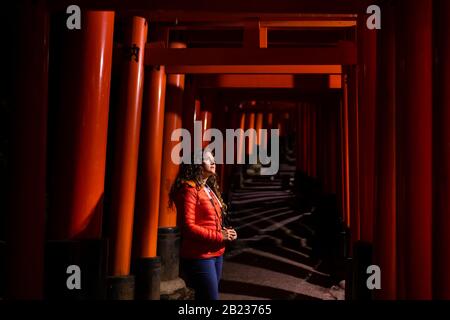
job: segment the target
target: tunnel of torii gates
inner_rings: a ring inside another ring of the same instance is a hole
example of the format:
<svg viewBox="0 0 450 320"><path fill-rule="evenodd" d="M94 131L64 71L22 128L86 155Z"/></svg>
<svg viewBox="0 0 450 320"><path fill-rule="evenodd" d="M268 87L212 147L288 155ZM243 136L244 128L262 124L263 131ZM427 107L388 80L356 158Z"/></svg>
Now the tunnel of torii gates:
<svg viewBox="0 0 450 320"><path fill-rule="evenodd" d="M350 231L352 256L356 244L365 243L372 249L371 262L381 267L382 290L375 291L375 299L450 299L450 193L450 59L450 1L444 1L271 1L221 1L206 9L195 3L179 1L167 5L161 1L93 1L89 6L82 2L82 30L67 30L65 9L72 1L25 1L19 6L18 29L17 105L12 116L11 179L8 184L5 248L5 298L120 298L157 299L167 284L178 280L176 211L168 207L168 191L178 168L170 160L172 130L182 127L192 131L194 120L202 121L203 128L278 128L280 137L296 134L297 170L320 179L327 191L338 195L341 216ZM382 30L369 30L366 26L366 5L377 3L382 9ZM67 265L79 265L82 271L82 291L66 289ZM228 189L233 165L219 165L218 172L223 190Z"/></svg>

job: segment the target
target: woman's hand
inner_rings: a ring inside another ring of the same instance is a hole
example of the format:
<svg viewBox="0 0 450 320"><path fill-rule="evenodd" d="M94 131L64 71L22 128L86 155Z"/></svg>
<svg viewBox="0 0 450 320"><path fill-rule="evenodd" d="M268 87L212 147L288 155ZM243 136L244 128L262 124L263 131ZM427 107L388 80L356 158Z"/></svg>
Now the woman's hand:
<svg viewBox="0 0 450 320"><path fill-rule="evenodd" d="M233 241L237 239L237 232L234 230L236 229L230 228L228 229L227 229L231 237L231 241Z"/></svg>
<svg viewBox="0 0 450 320"><path fill-rule="evenodd" d="M235 230L231 228L224 228L226 229L222 229L222 234L224 241L233 241L237 239L237 234Z"/></svg>
<svg viewBox="0 0 450 320"><path fill-rule="evenodd" d="M231 241L231 235L230 237L229 233L227 229L223 229L221 230L222 236L224 241Z"/></svg>

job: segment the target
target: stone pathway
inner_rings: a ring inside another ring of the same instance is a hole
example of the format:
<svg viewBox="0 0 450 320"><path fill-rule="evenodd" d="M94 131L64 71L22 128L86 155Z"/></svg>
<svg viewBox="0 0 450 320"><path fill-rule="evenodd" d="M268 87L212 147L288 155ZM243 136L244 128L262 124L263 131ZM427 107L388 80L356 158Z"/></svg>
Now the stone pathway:
<svg viewBox="0 0 450 320"><path fill-rule="evenodd" d="M294 167L282 166L279 175L274 178L260 177L245 180L243 185L235 189L231 195L231 215L234 226L238 232L239 240L227 249L220 288L221 300L344 300L344 288L334 285L329 274L318 271L321 261L311 257L312 250L308 243L314 232L305 222L307 214L299 212L294 208L295 197L290 187L283 186L281 176L293 178L294 174Z"/></svg>

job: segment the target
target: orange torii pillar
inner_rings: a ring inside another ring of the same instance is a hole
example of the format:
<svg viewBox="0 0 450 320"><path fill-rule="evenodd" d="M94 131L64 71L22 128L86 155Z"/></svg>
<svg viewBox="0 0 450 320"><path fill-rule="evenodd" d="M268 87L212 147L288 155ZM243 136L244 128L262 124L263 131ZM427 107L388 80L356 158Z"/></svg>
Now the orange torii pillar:
<svg viewBox="0 0 450 320"><path fill-rule="evenodd" d="M264 117L263 113L260 112L256 114L255 128L257 133L257 142L258 147L261 147L262 140L262 136L263 122Z"/></svg>
<svg viewBox="0 0 450 320"><path fill-rule="evenodd" d="M279 130L279 134L280 138L285 136L286 134L286 127L284 123L284 115L281 113L276 113L276 118L275 116L276 122L275 128Z"/></svg>
<svg viewBox="0 0 450 320"><path fill-rule="evenodd" d="M196 92L197 90L195 80L191 77L185 77L185 85L183 101L182 119L183 127L189 131L192 138L194 135L194 121L199 118L200 108L200 101L196 97ZM191 141L191 148L195 147L193 141Z"/></svg>
<svg viewBox="0 0 450 320"><path fill-rule="evenodd" d="M160 296L160 275L161 261L157 254L157 244L160 197L161 167L163 140L164 114L166 90L166 76L164 66L146 68L145 73L141 136L139 155L138 177L137 181L134 237L133 244L134 272L136 279L135 299L150 300L158 300Z"/></svg>
<svg viewBox="0 0 450 320"><path fill-rule="evenodd" d="M432 291L432 172L432 63L433 59L432 40L432 2L427 0L420 0L413 2L401 0L398 4L396 16L398 22L397 45L397 87L398 93L396 117L397 140L396 155L397 172L398 246L398 299L432 299Z"/></svg>
<svg viewBox="0 0 450 320"><path fill-rule="evenodd" d="M224 152L223 150L224 158L224 164L226 164L226 154L232 152L234 157L232 163L224 166L224 176L225 178L223 182L221 187L224 192L227 188L231 188L234 182L234 178L233 173L236 167L237 161L236 162L237 157L237 153L239 146L239 141L236 139L233 140L233 145L231 150L226 148L226 142L224 145ZM225 126L222 132L226 139L226 134L225 129L237 130L238 128L241 115L234 110L230 106L226 105L225 107L226 109L227 115L224 119L224 124Z"/></svg>
<svg viewBox="0 0 450 320"><path fill-rule="evenodd" d="M280 143L281 147L282 147L286 157L288 157L292 156L293 150L290 149L290 135L292 134L293 120L288 112L283 112L281 116L282 116L282 121L284 129L283 131L283 135L279 136L283 139ZM295 145L294 148L295 150Z"/></svg>
<svg viewBox="0 0 450 320"><path fill-rule="evenodd" d="M233 184L235 189L243 186L244 179L245 155L246 152L245 147L245 138L244 133L238 137L236 142L235 155L235 163L233 171L234 171L232 184ZM246 121L247 115L243 112L236 116L234 127L233 129L237 130L241 130L245 132ZM227 152L231 152L229 149ZM225 159L226 161L226 154Z"/></svg>
<svg viewBox="0 0 450 320"><path fill-rule="evenodd" d="M358 51L360 64L359 65L359 77L360 87L359 94L358 131L359 137L359 186L361 233L361 240L371 244L373 240L373 227L375 184L375 124L376 94L377 40L377 30L369 30L366 25L367 15L361 15L362 19L358 20Z"/></svg>
<svg viewBox="0 0 450 320"><path fill-rule="evenodd" d="M275 112L275 109L274 112L272 114L272 129L274 129L278 130L278 138L280 138L281 134L281 125L279 121L279 113Z"/></svg>
<svg viewBox="0 0 450 320"><path fill-rule="evenodd" d="M200 120L202 124L202 131L204 134L204 132L212 127L212 112L209 110L202 110L200 114ZM202 140L202 146L205 147L210 143L207 141L203 141L203 138Z"/></svg>
<svg viewBox="0 0 450 320"><path fill-rule="evenodd" d="M236 159L236 163L239 164L244 164L245 160L245 140L244 135L241 135L239 141L237 141ZM246 115L245 113L241 113L240 116L237 128L242 130L245 131Z"/></svg>
<svg viewBox="0 0 450 320"><path fill-rule="evenodd" d="M259 161L259 151L262 147L262 141L263 117L263 113L256 113L255 121L256 139L256 143L254 152L256 152L258 157L257 160Z"/></svg>
<svg viewBox="0 0 450 320"><path fill-rule="evenodd" d="M114 11L84 11L81 30L65 30L61 32L61 45L58 49L63 63L55 66L55 100L53 122L51 128L51 149L49 154L48 219L48 236L51 241L48 245L46 254L47 262L46 274L48 297L53 298L71 297L76 298L100 298L105 296L106 242L101 239L106 155L107 134L114 21ZM71 265L79 266L81 273L81 290L69 290L66 285L67 269Z"/></svg>
<svg viewBox="0 0 450 320"><path fill-rule="evenodd" d="M265 114L264 121L264 127L267 129L274 129L273 112L269 112Z"/></svg>
<svg viewBox="0 0 450 320"><path fill-rule="evenodd" d="M221 193L228 191L229 179L230 178L227 167L231 167L231 165L226 166L226 129L230 127L227 126L227 121L231 116L229 111L229 107L221 103L218 108L220 113L223 109L224 113L224 117L217 117L217 114L214 118L214 127L220 130L224 138L224 141L222 151L222 164L218 164L219 185ZM215 113L218 113L217 107ZM234 143L233 146L234 149Z"/></svg>
<svg viewBox="0 0 450 320"><path fill-rule="evenodd" d="M202 117L203 128L203 132L209 129L213 128L219 130L222 134L225 139L225 135L226 121L228 114L228 107L222 103L218 101L217 96L213 94L208 94L204 96L204 109L201 113ZM221 191L223 191L225 179L226 145L224 141L222 151L222 163L218 163L219 160L218 155L218 151L214 150L216 154L216 174L218 178L218 184ZM212 142L209 141L204 141L203 146L205 147Z"/></svg>
<svg viewBox="0 0 450 320"><path fill-rule="evenodd" d="M348 279L348 285L349 289L346 293L348 294L347 299L367 300L372 298L372 291L368 290L366 283L367 277L366 271L368 266L372 264L372 244L366 241L361 241L361 223L362 217L360 199L361 190L360 189L360 180L364 178L360 174L360 130L359 117L360 101L358 100L360 87L359 82L359 72L364 72L356 66L348 66L347 72L348 110L348 118L349 164L350 200L349 204L350 212L350 235L349 252L351 255L352 275L352 279Z"/></svg>
<svg viewBox="0 0 450 320"><path fill-rule="evenodd" d="M203 97L200 110L200 120L202 123L202 127L203 133L207 130L213 127L213 121L215 121L216 122L216 126L215 126L217 129L217 120L219 120L215 117L213 117L214 113L219 108L216 108L216 103L215 96L212 94L207 94L203 96ZM203 146L203 147L207 147L205 146L210 143L209 141L203 141ZM219 111L223 112L223 110ZM203 140L203 136L202 139Z"/></svg>
<svg viewBox="0 0 450 320"><path fill-rule="evenodd" d="M178 166L172 161L171 157L172 149L179 141L171 141L171 135L174 130L182 127L182 115L185 74L168 74L167 79L166 98L164 120L163 149L161 169L161 183L159 213L159 223L158 236L157 253L161 258L161 295L167 296L186 285L179 277L179 254L180 234L177 225L177 214L175 206L169 206L169 193L172 185L178 173ZM172 42L169 47L176 49L186 47L184 43Z"/></svg>
<svg viewBox="0 0 450 320"><path fill-rule="evenodd" d="M194 121L200 121L200 117L201 109L200 101L201 100L197 99L195 101L194 117Z"/></svg>
<svg viewBox="0 0 450 320"><path fill-rule="evenodd" d="M183 102L182 119L183 127L189 131L193 136L194 128L194 123L196 115L195 104L196 106L196 90L194 81L192 77L185 77L185 85L183 97Z"/></svg>
<svg viewBox="0 0 450 320"><path fill-rule="evenodd" d="M130 267L136 182L141 118L141 114L144 72L144 55L148 25L144 17L133 17L127 26L124 44L124 59L122 67L120 100L117 112L113 151L111 189L111 201L108 230L110 240L109 259L108 298L112 299L129 300L134 299L134 277L130 275Z"/></svg>
<svg viewBox="0 0 450 320"><path fill-rule="evenodd" d="M202 148L206 148L209 145L210 141L204 140L203 137L205 136L203 136L206 131L212 127L212 111L210 110L202 110L200 113L200 118L199 120L201 121L202 129L201 144ZM217 165L216 168L217 169L218 169ZM218 170L216 173L218 174Z"/></svg>
<svg viewBox="0 0 450 320"><path fill-rule="evenodd" d="M433 127L435 128L435 148L433 168L434 188L434 222L435 230L433 230L434 238L433 248L434 252L433 269L433 299L450 299L450 277L448 272L450 269L450 252L449 248L450 238L450 209L448 196L450 188L450 150L448 147L450 144L450 129L448 125L450 118L450 62L448 58L450 54L450 40L448 36L450 29L450 1L438 0L435 8L438 13L437 42L437 62L434 69L437 70L437 78L436 85L437 90L436 101L434 107Z"/></svg>
<svg viewBox="0 0 450 320"><path fill-rule="evenodd" d="M274 129L275 129L274 124L274 119L273 112L269 112L264 114L264 128L267 129L266 146L267 149L270 150L271 142L271 130Z"/></svg>
<svg viewBox="0 0 450 320"><path fill-rule="evenodd" d="M359 199L359 149L358 126L358 83L357 79L358 71L355 66L348 67L347 82L347 105L346 110L347 116L345 120L347 122L348 148L348 157L349 197L350 224L351 234L351 245L360 239L360 222Z"/></svg>
<svg viewBox="0 0 450 320"><path fill-rule="evenodd" d="M248 140L248 144L246 148L247 161L251 160L250 159L250 155L257 151L255 147L256 147L256 139L257 139L256 135L250 134ZM255 113L251 112L246 114L246 129L244 130L252 130L252 132L255 128Z"/></svg>
<svg viewBox="0 0 450 320"><path fill-rule="evenodd" d="M11 111L11 146L9 162L10 170L10 176L6 198L8 211L0 213L5 215L5 231L6 241L5 256L0 256L1 261L4 265L6 274L0 273L6 285L5 298L14 300L27 299L42 299L44 295L44 256L46 196L47 119L48 103L48 96L49 18L44 0L18 6L20 16L13 28L18 27L17 40L17 62L15 66L16 76L10 80L14 82L15 107ZM2 247L0 251L0 255L4 252Z"/></svg>
<svg viewBox="0 0 450 320"><path fill-rule="evenodd" d="M376 290L374 298L385 300L395 300L397 296L396 259L396 176L395 151L396 146L395 101L395 67L395 19L392 5L387 3L383 8L383 27L379 32L379 69L377 95L378 102L376 108L377 123L376 128L376 173L377 177L374 224L374 264L378 265L382 271L381 284L382 290Z"/></svg>
<svg viewBox="0 0 450 320"><path fill-rule="evenodd" d="M287 132L285 123L284 118L284 114L279 112L277 112L273 114L273 129L277 129L278 131L278 136L280 152L280 161L283 162L286 157L286 142L285 144Z"/></svg>
<svg viewBox="0 0 450 320"><path fill-rule="evenodd" d="M341 201L343 214L343 218L347 226L349 229L352 223L350 212L350 196L349 153L349 144L348 111L348 79L346 74L342 78L342 100L341 104L339 117L340 149L340 163L341 167L340 170L341 182L340 186L341 190Z"/></svg>
<svg viewBox="0 0 450 320"><path fill-rule="evenodd" d="M351 150L357 153L357 168L351 167L351 171L356 170L358 189L358 194L353 196L353 200L357 200L358 209L356 212L359 219L359 225L353 225L359 229L358 241L355 245L353 254L355 282L354 283L354 299L371 299L373 291L368 290L366 283L366 271L368 266L372 264L373 254L373 244L375 181L375 114L376 94L377 40L376 30L368 30L366 23L368 15L364 14L360 14L357 23L358 67L358 73L356 79L358 86L357 98L358 100L356 118L355 116L357 127L356 131L358 139L356 143L357 151Z"/></svg>
<svg viewBox="0 0 450 320"><path fill-rule="evenodd" d="M196 88L195 81L190 77L185 78L185 83L183 100L182 117L181 121L183 125L183 129L188 130L191 135L191 151L193 151L195 146L194 142L194 127L195 121L202 121L201 116L201 104L200 99L196 97ZM198 144L201 145L201 142Z"/></svg>

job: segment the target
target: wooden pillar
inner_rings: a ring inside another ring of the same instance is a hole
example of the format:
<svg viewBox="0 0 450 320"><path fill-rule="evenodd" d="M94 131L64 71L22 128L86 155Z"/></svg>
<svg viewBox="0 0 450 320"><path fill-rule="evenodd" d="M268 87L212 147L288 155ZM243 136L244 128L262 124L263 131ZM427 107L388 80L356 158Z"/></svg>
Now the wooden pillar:
<svg viewBox="0 0 450 320"><path fill-rule="evenodd" d="M164 66L159 67L146 69L145 74L145 85L143 102L142 119L141 139L139 155L139 173L137 181L136 214L135 234L136 256L141 258L156 257L157 235L159 212L160 187L161 175L161 163L163 143L164 111L165 107L166 85L166 76Z"/></svg>
<svg viewBox="0 0 450 320"><path fill-rule="evenodd" d="M185 87L185 96L193 98L184 99L183 108L183 116L182 120L183 128L187 129L191 134L192 139L191 140L191 150L193 151L195 147L194 134L194 125L196 121L202 122L201 102L199 98L196 98L195 85L192 84ZM204 146L201 140L198 144ZM202 136L198 139L202 140Z"/></svg>
<svg viewBox="0 0 450 320"><path fill-rule="evenodd" d="M357 67L348 67L347 80L348 102L348 107L346 120L348 123L348 150L349 164L348 168L349 180L349 201L351 238L353 243L358 240L360 240L360 225L359 180L359 138L358 134L359 130L358 123L358 83L357 79L358 73Z"/></svg>
<svg viewBox="0 0 450 320"><path fill-rule="evenodd" d="M243 163L245 156L245 152L244 148L245 144L244 145L245 140L244 135L241 135L239 140L237 143L237 150L236 155L237 159L236 163ZM241 113L238 125L238 129L244 130L245 132L246 115L245 113Z"/></svg>
<svg viewBox="0 0 450 320"><path fill-rule="evenodd" d="M199 110L196 110L196 107L200 108L199 102L196 98L196 91L197 93L196 83L193 77L185 77L185 85L183 101L182 119L183 127L189 131L192 138L194 134L194 122L199 115ZM191 141L191 148L195 147L194 146L193 141Z"/></svg>
<svg viewBox="0 0 450 320"><path fill-rule="evenodd" d="M218 123L219 119L215 115L216 110L220 110L222 113L222 117L224 114L224 110L221 108L217 108L217 99L215 94L208 93L203 96L203 103L201 107L200 117L202 122L202 126L203 132L211 128L218 128Z"/></svg>
<svg viewBox="0 0 450 320"><path fill-rule="evenodd" d="M257 19L247 19L244 24L244 31L243 48L267 48L267 28L260 26L260 21Z"/></svg>
<svg viewBox="0 0 450 320"><path fill-rule="evenodd" d="M255 127L257 134L257 145L260 146L261 144L262 138L261 131L263 128L263 120L264 116L263 113L260 112L256 114Z"/></svg>
<svg viewBox="0 0 450 320"><path fill-rule="evenodd" d="M55 31L60 32L60 41L55 41L55 45L60 45L54 53L52 92L51 128L49 160L48 167L49 171L47 233L51 241L46 251L48 262L46 270L48 282L47 292L50 298L102 298L105 287L104 282L106 260L106 243L102 237L102 223L109 103L114 22L115 13L111 11L83 11L81 30L68 30L55 25ZM61 278L66 279L66 269L69 262L80 266L83 271L82 290L69 290ZM60 22L66 20L63 14Z"/></svg>
<svg viewBox="0 0 450 320"><path fill-rule="evenodd" d="M398 91L396 116L397 142L396 156L398 199L397 205L398 211L398 219L399 249L398 253L399 263L398 267L400 299L430 299L432 295L431 279L432 275L431 233L432 223L432 192L431 188L432 182L432 29L432 2L427 0L420 0L413 2L401 0L398 4L396 15L398 22L397 37L398 41L397 60L398 73L397 84Z"/></svg>
<svg viewBox="0 0 450 320"><path fill-rule="evenodd" d="M449 126L450 116L450 41L449 37L450 27L450 1L436 0L434 9L435 15L434 17L436 34L435 43L436 56L435 71L436 76L435 78L436 90L433 114L433 192L434 197L433 202L433 211L434 217L433 224L434 228L433 233L433 299L450 299L450 249L448 244L450 243L450 207L449 202L450 180L450 130Z"/></svg>
<svg viewBox="0 0 450 320"><path fill-rule="evenodd" d="M268 129L272 129L274 128L273 113L274 112L269 112L265 114L265 122L266 126L264 126Z"/></svg>
<svg viewBox="0 0 450 320"><path fill-rule="evenodd" d="M140 17L133 17L127 26L124 44L125 53L122 68L120 101L118 107L115 130L115 137L113 149L113 161L111 204L111 212L109 217L110 255L109 275L114 277L114 285L108 287L116 299L132 299L134 295L134 287L130 287L130 267L136 183L142 103L144 72L144 52L147 36L147 21Z"/></svg>
<svg viewBox="0 0 450 320"><path fill-rule="evenodd" d="M279 111L276 115L276 127L279 131L279 134L280 138L283 137L285 137L286 133L286 128L284 120L284 114L280 112Z"/></svg>
<svg viewBox="0 0 450 320"><path fill-rule="evenodd" d="M228 125L228 120L230 119L231 115L229 111L229 107L223 103L219 97L215 94L211 94L205 97L205 107L204 109L210 113L209 124L208 128L213 128L219 130L222 134L225 140L226 136L226 129ZM215 150L216 154L216 174L218 178L218 184L221 192L223 192L228 184L228 178L226 175L226 165L225 167L226 159L226 144L224 140L223 146L221 151L222 153L222 163L219 163L218 150ZM211 142L207 141L207 145Z"/></svg>
<svg viewBox="0 0 450 320"><path fill-rule="evenodd" d="M159 300L161 295L161 257L157 256L157 252L161 179L161 166L163 147L164 117L166 90L166 75L164 66L150 66L145 68L143 101L142 108L142 123L140 140L136 199L134 235L132 252L134 260L135 290L135 298L139 300ZM163 28L155 32L156 40L161 40L167 44L168 30Z"/></svg>
<svg viewBox="0 0 450 320"><path fill-rule="evenodd" d="M349 167L350 163L349 156L349 140L348 105L348 77L346 73L342 78L342 82L343 94L340 111L340 129L341 161L341 187L342 207L344 215L344 220L346 223L347 227L350 227L353 222L351 219L350 208L350 178Z"/></svg>
<svg viewBox="0 0 450 320"><path fill-rule="evenodd" d="M269 150L270 150L271 142L271 130L274 129L274 119L273 112L269 112L264 115L264 125L266 130L267 128L267 136L266 141L267 139L266 145ZM298 131L297 134L298 136Z"/></svg>
<svg viewBox="0 0 450 320"><path fill-rule="evenodd" d="M194 118L195 121L200 121L201 117L200 116L201 112L201 108L200 101L199 99L195 99L195 103Z"/></svg>
<svg viewBox="0 0 450 320"><path fill-rule="evenodd" d="M53 151L55 159L51 159L53 165L49 166L51 182L50 186L49 235L51 239L100 238L101 234L102 203L103 199L109 102L109 95L111 72L112 48L114 21L114 12L100 11L85 11L83 17L84 21L80 37L75 39L65 50L64 72L60 71L63 76L60 93L61 104L57 119L57 128L54 133L56 140Z"/></svg>
<svg viewBox="0 0 450 320"><path fill-rule="evenodd" d="M376 43L377 37L376 30L369 30L366 25L367 15L361 15L361 18L358 22L358 35L357 35L359 59L359 83L360 83L358 112L359 144L359 185L361 236L362 241L372 242L373 238L374 195L375 195L374 187L375 161L375 123L376 85L376 69L377 65L376 61L377 49Z"/></svg>
<svg viewBox="0 0 450 320"><path fill-rule="evenodd" d="M200 120L202 123L202 128L203 132L211 128L212 124L212 112L209 110L202 110L200 114Z"/></svg>
<svg viewBox="0 0 450 320"><path fill-rule="evenodd" d="M255 113L251 112L246 114L246 130L253 129L255 129ZM255 139L257 138L253 135L249 135L248 144L246 148L246 153L247 155L251 155L255 150L254 151L254 146L256 143Z"/></svg>
<svg viewBox="0 0 450 320"><path fill-rule="evenodd" d="M20 15L17 25L10 26L19 30L16 47L12 47L17 54L17 64L15 68L14 86L15 106L12 111L10 165L10 178L7 196L8 211L6 218L6 276L2 274L6 282L6 297L12 299L43 299L44 269L44 259L46 172L48 91L49 19L45 1L27 1L16 8Z"/></svg>
<svg viewBox="0 0 450 320"><path fill-rule="evenodd" d="M178 171L178 166L172 162L171 155L172 149L178 142L171 141L171 135L174 130L182 127L182 101L184 90L184 84L185 74L171 74L167 76L166 100L164 122L163 147L162 168L161 178L162 176L161 184L159 224L160 227L176 227L176 212L175 207L171 208L169 206L169 191ZM170 44L171 48L185 48L185 44L176 42Z"/></svg>
<svg viewBox="0 0 450 320"><path fill-rule="evenodd" d="M182 116L185 74L169 74L167 78L166 98L164 120L163 147L161 169L161 180L159 210L159 223L158 234L157 253L161 258L161 296L168 298L178 290L185 286L184 282L179 278L179 256L180 234L177 224L177 214L175 205L169 206L169 193L172 185L178 173L179 166L172 161L171 157L172 149L179 141L171 141L171 136L173 131L182 127ZM169 45L174 50L187 47L184 43L174 42ZM170 284L172 280L177 285Z"/></svg>
<svg viewBox="0 0 450 320"><path fill-rule="evenodd" d="M147 68L145 71L144 92L142 114L141 138L139 152L139 159L136 198L135 221L133 247L133 255L136 259L135 265L136 285L136 299L157 300L160 296L160 259L157 255L158 223L159 217L161 170L165 100L166 90L166 76L164 66Z"/></svg>
<svg viewBox="0 0 450 320"><path fill-rule="evenodd" d="M397 287L396 278L397 272L396 253L397 237L396 230L397 226L396 219L396 166L395 162L396 146L395 99L396 95L395 54L395 24L394 7L387 3L383 8L383 26L379 33L378 60L379 69L377 95L376 156L376 188L374 232L374 263L380 266L383 274L381 281L382 290L376 290L375 295L376 299L393 300L397 298Z"/></svg>
<svg viewBox="0 0 450 320"><path fill-rule="evenodd" d="M223 174L223 178L221 180L221 189L225 197L225 201L229 200L228 199L228 195L232 184L232 177L234 168L235 168L236 161L234 158L232 164L226 164L226 156L227 152L232 152L236 156L239 141L234 140L233 146L231 150L227 149L226 144L224 142L223 153L224 158L223 161L223 172L220 173ZM234 110L233 106L227 103L225 106L226 116L223 120L223 124L222 133L226 139L226 129L236 130L238 125L239 117L240 115Z"/></svg>

